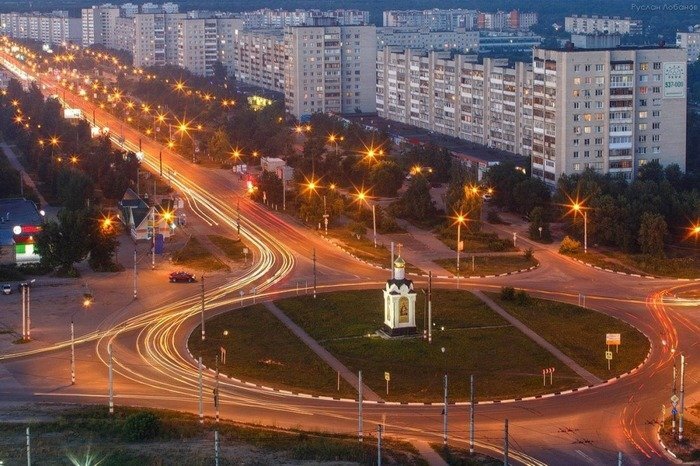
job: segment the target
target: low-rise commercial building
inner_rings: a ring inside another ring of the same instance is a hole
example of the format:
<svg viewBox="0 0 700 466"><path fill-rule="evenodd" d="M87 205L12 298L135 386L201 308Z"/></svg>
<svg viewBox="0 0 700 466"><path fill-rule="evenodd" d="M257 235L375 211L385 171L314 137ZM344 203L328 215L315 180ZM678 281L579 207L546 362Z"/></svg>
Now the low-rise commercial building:
<svg viewBox="0 0 700 466"><path fill-rule="evenodd" d="M564 28L566 32L577 34L624 34L635 35L642 34L643 30L643 24L642 20L634 19L627 17L622 18L617 16L611 17L594 15L589 17L585 15L579 16L574 15L565 17L565 21Z"/></svg>
<svg viewBox="0 0 700 466"><path fill-rule="evenodd" d="M40 262L40 256L35 249L35 237L41 230L43 222L43 216L32 201L22 198L14 198L10 199L0 199L0 264L25 264L36 263Z"/></svg>

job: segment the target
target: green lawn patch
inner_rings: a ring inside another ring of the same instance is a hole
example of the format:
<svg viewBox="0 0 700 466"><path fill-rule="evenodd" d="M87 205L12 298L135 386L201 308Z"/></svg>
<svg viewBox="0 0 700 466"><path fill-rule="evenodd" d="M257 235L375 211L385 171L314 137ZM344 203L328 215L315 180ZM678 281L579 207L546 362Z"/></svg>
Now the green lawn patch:
<svg viewBox="0 0 700 466"><path fill-rule="evenodd" d="M488 293L492 298L511 314L586 369L601 378L606 379L633 369L643 361L649 350L649 342L645 336L627 323L601 313L570 304L547 300L530 298L526 304L520 304L515 301L504 301L497 293ZM611 370L607 369L605 337L606 333L621 333L621 344L617 353L613 347L613 358L611 362Z"/></svg>
<svg viewBox="0 0 700 466"><path fill-rule="evenodd" d="M604 253L590 250L586 253L581 252L565 254L567 255L593 265L616 271L633 274L642 274L675 278L700 278L700 255L680 257L654 258L646 255L636 254L627 254L620 252L608 252Z"/></svg>
<svg viewBox="0 0 700 466"><path fill-rule="evenodd" d="M227 350L226 364L220 364L221 372L243 380L289 390L346 397L352 397L355 390L341 378L340 391L337 390L337 374L290 331L262 305L255 305L214 317L205 323L206 337L205 343L201 339L201 327L197 327L190 336L188 343L189 349L195 357L201 355L206 366L213 368L221 346Z"/></svg>
<svg viewBox="0 0 700 466"><path fill-rule="evenodd" d="M246 259L244 252L246 246L240 239L238 240L216 235L209 235L208 238L225 253L228 258L235 261L242 261Z"/></svg>
<svg viewBox="0 0 700 466"><path fill-rule="evenodd" d="M677 431L674 436L672 429L672 418L668 417L664 421L663 427L660 431L660 436L667 448L675 454L681 461L694 463L700 461L700 426L684 417L684 439L680 443L677 438Z"/></svg>
<svg viewBox="0 0 700 466"><path fill-rule="evenodd" d="M544 393L583 385L583 380L556 359L502 319L471 293L464 291L434 290L433 295L433 343L429 344L421 339L384 339L371 335L381 326L383 309L381 290L320 294L315 300L308 296L277 301L276 304L352 371L363 370L363 381L385 399L405 401L437 401L442 398L443 376L446 370L450 379L450 401L462 401L469 398L469 374L475 374L478 399L509 398ZM556 367L559 377L555 378L553 386L542 387L541 370L545 367ZM419 296L416 319L421 334L423 329L423 297ZM390 395L386 395L384 371L390 372Z"/></svg>
<svg viewBox="0 0 700 466"><path fill-rule="evenodd" d="M371 231L365 236L359 239L344 227L343 229L328 229L328 237L336 240L343 249L357 257L370 263L386 268L390 267L391 259L391 250L384 245L378 243L375 249ZM420 269L407 262L406 269L409 274L423 273L424 272Z"/></svg>
<svg viewBox="0 0 700 466"><path fill-rule="evenodd" d="M116 406L114 415L110 416L106 406L84 406L76 408L55 409L42 416L43 421L31 422L32 458L39 464L95 464L121 466L134 466L163 464L163 458L173 458L167 464L188 464L214 464L213 430L219 431L222 448L221 464L276 464L297 461L338 461L371 464L377 457L376 445L372 442L358 443L355 436L318 433L250 426L222 420L216 424L209 418L201 425L196 415L171 411ZM19 465L26 455L25 424L7 422L0 424L3 460ZM408 442L387 439L383 443L382 458L387 463L421 466L427 465ZM140 435L134 436L135 427Z"/></svg>
<svg viewBox="0 0 700 466"><path fill-rule="evenodd" d="M471 276L494 275L526 269L537 265L538 261L532 257L527 259L523 254L515 255L483 256L474 256L473 262L471 255L465 254L461 256L460 265L460 276L466 277ZM456 257L448 259L439 259L434 262L457 276Z"/></svg>
<svg viewBox="0 0 700 466"><path fill-rule="evenodd" d="M228 270L228 267L220 260L213 255L209 250L204 247L196 237L192 236L187 242L183 248L173 254L173 263L197 270L207 271Z"/></svg>
<svg viewBox="0 0 700 466"><path fill-rule="evenodd" d="M467 230L466 228L462 228L461 234L461 238L463 242L463 253L500 252L514 252L518 250L513 244L512 239L508 238L504 239L499 237L496 233L482 232L484 231L472 232ZM455 251L457 250L457 233L456 226L443 226L436 231L437 236L446 246Z"/></svg>

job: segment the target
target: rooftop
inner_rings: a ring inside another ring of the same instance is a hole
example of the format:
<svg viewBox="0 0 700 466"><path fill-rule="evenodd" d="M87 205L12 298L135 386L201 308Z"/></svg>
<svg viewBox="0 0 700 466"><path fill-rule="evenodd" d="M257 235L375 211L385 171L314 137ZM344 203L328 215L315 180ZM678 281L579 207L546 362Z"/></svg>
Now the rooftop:
<svg viewBox="0 0 700 466"><path fill-rule="evenodd" d="M610 48L591 48L561 47L542 47L544 46L535 47L535 50L544 50L565 52L589 52L612 51L626 51L645 50L668 49L675 50L680 48L672 44L670 45L655 45L633 46L621 46Z"/></svg>

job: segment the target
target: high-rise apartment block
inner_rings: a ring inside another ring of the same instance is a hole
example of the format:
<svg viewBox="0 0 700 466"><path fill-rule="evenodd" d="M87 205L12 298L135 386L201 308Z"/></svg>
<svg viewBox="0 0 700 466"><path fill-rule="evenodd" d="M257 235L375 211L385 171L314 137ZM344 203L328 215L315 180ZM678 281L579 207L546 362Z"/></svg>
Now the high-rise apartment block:
<svg viewBox="0 0 700 466"><path fill-rule="evenodd" d="M695 63L700 57L700 26L696 26L691 32L678 32L676 35L676 45L686 51L687 59L688 63Z"/></svg>
<svg viewBox="0 0 700 466"><path fill-rule="evenodd" d="M284 31L280 29L250 30L242 30L235 31L235 74L238 81L274 91L284 92L285 47L284 42Z"/></svg>
<svg viewBox="0 0 700 466"><path fill-rule="evenodd" d="M413 27L426 28L436 31L444 31L462 28L469 30L527 30L537 23L538 17L536 13L522 13L517 10L509 12L498 11L493 13L464 9L450 9L446 10L433 9L429 10L388 10L383 12L383 27Z"/></svg>
<svg viewBox="0 0 700 466"><path fill-rule="evenodd" d="M519 62L513 67L507 67L507 61L486 59L481 64L474 62L476 57L444 52L398 51L385 49L377 53L377 113L382 117L491 147L523 155L530 155L532 134L532 100L531 95L532 73L530 64Z"/></svg>
<svg viewBox="0 0 700 466"><path fill-rule="evenodd" d="M197 75L204 76L212 76L214 72L214 62L220 62L226 69L228 74L233 74L234 70L235 49L234 44L235 30L242 26L242 20L234 18L211 17L213 18L189 18L178 21L177 52L177 65L184 68Z"/></svg>
<svg viewBox="0 0 700 466"><path fill-rule="evenodd" d="M629 48L620 47L615 49L573 49L567 50L535 48L533 67L533 136L532 173L553 184L562 174L579 173L588 167L603 173L612 173L627 179L633 178L638 167L651 160L658 159L663 165L676 164L685 170L686 100L686 66L685 52L677 48L651 47Z"/></svg>
<svg viewBox="0 0 700 466"><path fill-rule="evenodd" d="M637 19L614 17L585 16L587 15L579 16L574 15L565 17L565 31L570 33L579 34L624 34L635 35L642 34L643 30L643 22Z"/></svg>
<svg viewBox="0 0 700 466"><path fill-rule="evenodd" d="M116 43L114 33L116 26L116 22L120 15L120 10L118 7L108 4L100 6L93 6L90 8L85 8L81 10L82 41L83 46L99 45L114 48Z"/></svg>
<svg viewBox="0 0 700 466"><path fill-rule="evenodd" d="M376 108L375 90L376 82L375 66L377 45L376 40L376 28L372 26L306 26L286 28L284 37L285 55L284 83L285 87L285 103L288 112L300 119L304 119L316 112L347 113L373 113Z"/></svg>
<svg viewBox="0 0 700 466"><path fill-rule="evenodd" d="M244 12L240 16L244 21L246 29L282 29L286 27L303 26L313 25L319 18L324 18L332 20L336 24L342 26L356 26L369 24L369 12L361 10L347 10L343 9L326 11L318 10L298 10L289 11L278 9L266 9Z"/></svg>
<svg viewBox="0 0 700 466"><path fill-rule="evenodd" d="M20 39L28 39L37 41L47 44L60 44L70 42L81 42L81 25L80 18L70 18L67 11L54 11L50 13L6 13L0 14L0 33L9 37Z"/></svg>

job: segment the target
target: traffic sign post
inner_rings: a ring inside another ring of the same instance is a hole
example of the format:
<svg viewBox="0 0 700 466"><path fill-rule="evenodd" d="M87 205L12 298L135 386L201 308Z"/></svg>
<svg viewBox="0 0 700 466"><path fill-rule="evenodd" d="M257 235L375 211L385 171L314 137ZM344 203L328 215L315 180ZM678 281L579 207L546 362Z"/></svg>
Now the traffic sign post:
<svg viewBox="0 0 700 466"><path fill-rule="evenodd" d="M613 353L610 351L606 351L605 353L605 357L607 361L608 369L609 371L610 369L610 362L613 358Z"/></svg>
<svg viewBox="0 0 700 466"><path fill-rule="evenodd" d="M389 393L389 389L390 373L385 371L384 376L386 383L386 394L388 397Z"/></svg>

